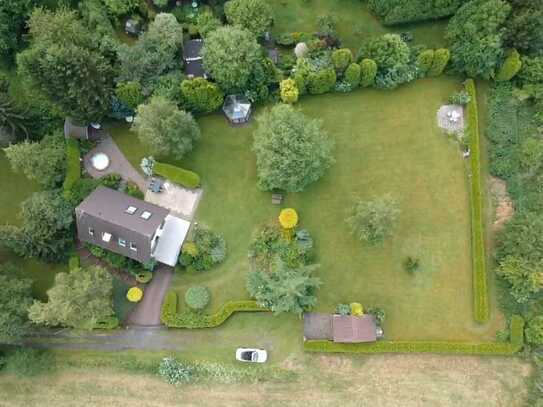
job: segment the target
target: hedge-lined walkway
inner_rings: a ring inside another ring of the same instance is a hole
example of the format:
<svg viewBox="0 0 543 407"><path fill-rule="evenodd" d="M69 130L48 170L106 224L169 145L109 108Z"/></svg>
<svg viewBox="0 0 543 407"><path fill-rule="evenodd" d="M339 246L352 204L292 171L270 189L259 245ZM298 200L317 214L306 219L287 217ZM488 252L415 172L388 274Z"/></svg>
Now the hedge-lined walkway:
<svg viewBox="0 0 543 407"><path fill-rule="evenodd" d="M142 192L145 192L147 188L147 183L145 179L129 162L113 140L108 134L104 136L97 146L90 151L85 156L83 161L85 170L92 178L99 178L109 174L117 173L125 180L129 180L137 184L139 188ZM110 162L108 167L104 171L99 171L94 168L91 163L91 158L98 153L105 153L109 158Z"/></svg>

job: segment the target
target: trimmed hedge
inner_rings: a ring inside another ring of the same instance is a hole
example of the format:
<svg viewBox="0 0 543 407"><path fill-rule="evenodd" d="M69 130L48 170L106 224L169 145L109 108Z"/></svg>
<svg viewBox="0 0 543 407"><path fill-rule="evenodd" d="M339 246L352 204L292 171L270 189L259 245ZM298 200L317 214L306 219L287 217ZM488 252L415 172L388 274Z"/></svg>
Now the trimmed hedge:
<svg viewBox="0 0 543 407"><path fill-rule="evenodd" d="M195 188L200 186L200 179L199 175L194 172L187 170L168 164L161 163L156 161L153 168L153 172L157 175L164 177L175 183L183 186L189 188Z"/></svg>
<svg viewBox="0 0 543 407"><path fill-rule="evenodd" d="M473 284L474 306L474 319L478 322L482 323L487 321L489 317L489 310L486 261L484 231L482 183L481 179L480 146L480 139L478 123L478 115L475 83L471 78L465 81L465 90L470 95L470 100L466 106L466 133L468 137L471 152L470 157L471 181L471 216L472 250Z"/></svg>
<svg viewBox="0 0 543 407"><path fill-rule="evenodd" d="M410 23L443 18L454 14L461 5L468 0L427 1L429 0L368 0L368 6L371 11L378 16L384 25L390 25Z"/></svg>
<svg viewBox="0 0 543 407"><path fill-rule="evenodd" d="M71 190L77 181L79 181L81 177L80 152L79 142L74 139L66 139L66 173L63 185L63 194L65 198L68 198Z"/></svg>
<svg viewBox="0 0 543 407"><path fill-rule="evenodd" d="M221 308L214 314L203 314L191 312L177 313L177 302L178 300L176 292L170 291L167 295L162 306L161 317L162 323L171 328L188 328L192 329L203 328L211 328L219 326L223 323L233 314L237 312L269 312L269 309L261 307L254 301L250 300L242 301L229 301L223 304Z"/></svg>
<svg viewBox="0 0 543 407"><path fill-rule="evenodd" d="M326 340L310 340L304 341L304 350L312 352L355 353L431 353L454 354L491 355L511 355L521 350L523 345L523 339L524 321L522 317L518 316L513 316L511 323L510 334L511 338L510 342L499 343L497 342L460 342L438 341L379 341L371 343L336 343Z"/></svg>

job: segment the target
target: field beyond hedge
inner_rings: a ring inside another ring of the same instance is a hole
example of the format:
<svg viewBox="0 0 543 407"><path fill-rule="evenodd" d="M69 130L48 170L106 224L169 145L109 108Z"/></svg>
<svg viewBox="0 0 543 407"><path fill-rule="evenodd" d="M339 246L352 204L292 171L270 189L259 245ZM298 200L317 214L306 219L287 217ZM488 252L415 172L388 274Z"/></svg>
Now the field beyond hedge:
<svg viewBox="0 0 543 407"><path fill-rule="evenodd" d="M448 95L462 86L456 78L443 78L421 80L393 91L361 90L353 93L306 97L297 105L308 115L322 119L324 126L336 141L336 163L324 178L300 194L288 194L284 206L295 207L299 211L302 226L308 229L314 237L321 269L317 273L323 283L318 295L317 311L332 311L339 302L359 301L366 306L381 306L388 315L384 326L387 340L493 340L496 331L503 322L493 307L490 323L480 327L473 322L470 243L469 196L464 164L457 144L443 135L436 125L436 111ZM280 209L271 204L271 196L256 189L255 157L251 150L254 121L246 127L236 128L229 126L221 114L213 114L199 119L203 136L196 149L183 162L167 161L195 171L202 177L204 193L197 215L198 219L224 235L228 248L227 261L208 273L175 276L174 285L182 298L188 285L204 284L212 290L211 311L215 311L224 301L246 299L245 276L248 270L247 251L254 229L276 218ZM369 198L388 192L399 201L402 211L399 225L393 237L380 247L364 246L352 238L344 221L348 209L354 197ZM121 148L136 165L147 152L124 127L113 132ZM421 258L423 270L417 275L408 275L400 265L407 254ZM279 327L300 336L299 320L289 319L297 328Z"/></svg>

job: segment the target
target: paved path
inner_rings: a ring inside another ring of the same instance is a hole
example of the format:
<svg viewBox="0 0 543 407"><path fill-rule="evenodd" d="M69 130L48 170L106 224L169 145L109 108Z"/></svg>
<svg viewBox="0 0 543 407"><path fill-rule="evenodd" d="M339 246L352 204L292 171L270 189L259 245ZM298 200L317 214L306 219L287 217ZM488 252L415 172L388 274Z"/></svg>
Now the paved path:
<svg viewBox="0 0 543 407"><path fill-rule="evenodd" d="M105 135L102 140L98 142L97 146L88 153L84 158L84 168L89 175L94 178L99 178L109 174L115 173L120 175L124 180L130 180L138 185L141 191L145 193L147 186L146 180L129 162L113 140L109 135ZM90 160L96 153L104 153L110 158L110 164L105 170L101 171L96 170L92 165Z"/></svg>
<svg viewBox="0 0 543 407"><path fill-rule="evenodd" d="M161 323L160 318L161 306L171 281L173 274L173 269L162 265L157 268L151 281L145 289L143 298L131 312L127 319L127 325L134 326L160 326Z"/></svg>

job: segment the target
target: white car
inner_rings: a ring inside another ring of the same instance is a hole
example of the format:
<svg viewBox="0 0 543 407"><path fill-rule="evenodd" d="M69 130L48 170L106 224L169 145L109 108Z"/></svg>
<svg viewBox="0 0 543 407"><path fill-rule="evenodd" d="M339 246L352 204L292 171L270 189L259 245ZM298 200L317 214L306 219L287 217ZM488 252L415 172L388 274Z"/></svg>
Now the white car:
<svg viewBox="0 0 543 407"><path fill-rule="evenodd" d="M236 360L243 362L262 363L266 362L267 358L267 352L266 350L250 348L238 348L236 351Z"/></svg>

